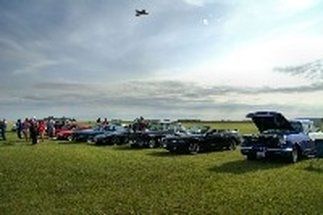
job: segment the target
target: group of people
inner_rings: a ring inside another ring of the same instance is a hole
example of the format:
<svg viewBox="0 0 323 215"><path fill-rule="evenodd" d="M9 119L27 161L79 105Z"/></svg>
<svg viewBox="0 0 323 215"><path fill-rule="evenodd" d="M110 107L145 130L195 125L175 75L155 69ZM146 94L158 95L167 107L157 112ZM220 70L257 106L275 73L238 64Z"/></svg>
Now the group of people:
<svg viewBox="0 0 323 215"><path fill-rule="evenodd" d="M44 141L45 131L46 133L46 128L45 121L41 120L37 120L35 117L31 119L26 118L23 122L21 119L19 119L17 120L16 125L16 130L18 138L21 139L24 137L25 141L28 142L31 140L32 144L37 144L38 142L38 136L43 141Z"/></svg>
<svg viewBox="0 0 323 215"><path fill-rule="evenodd" d="M107 118L103 118L105 119L103 120L102 121L100 117L96 120L97 126L105 126L109 124L109 122Z"/></svg>
<svg viewBox="0 0 323 215"><path fill-rule="evenodd" d="M52 119L41 120L37 120L36 117L31 118L25 118L25 120L18 119L15 125L17 136L20 140L24 138L26 142L32 141L32 144L38 144L39 138L43 143L45 135L49 137L55 137L56 130L61 128L69 124L69 121L56 121ZM148 122L142 117L135 119L133 124L128 127L136 131L141 131L145 130L148 126ZM0 121L0 135L1 139L6 140L7 121L4 119ZM105 117L103 121L99 117L96 121L97 126L109 126L109 121Z"/></svg>
<svg viewBox="0 0 323 215"><path fill-rule="evenodd" d="M149 121L145 120L142 116L139 118L137 118L135 119L133 124L131 125L130 126L131 129L135 132L139 131L143 131L148 128L149 123L147 122Z"/></svg>

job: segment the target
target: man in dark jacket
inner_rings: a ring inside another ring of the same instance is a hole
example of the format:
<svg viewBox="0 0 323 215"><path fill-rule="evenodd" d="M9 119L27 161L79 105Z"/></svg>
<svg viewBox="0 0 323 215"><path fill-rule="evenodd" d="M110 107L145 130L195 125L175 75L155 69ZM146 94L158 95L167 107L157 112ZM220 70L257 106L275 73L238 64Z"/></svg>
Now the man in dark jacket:
<svg viewBox="0 0 323 215"><path fill-rule="evenodd" d="M6 130L7 124L6 126L6 121L4 118L1 122L0 120L0 128L1 136L3 140L6 140Z"/></svg>
<svg viewBox="0 0 323 215"><path fill-rule="evenodd" d="M19 139L22 139L22 134L21 136L23 128L22 124L21 119L18 119L16 123L16 129L17 135Z"/></svg>
<svg viewBox="0 0 323 215"><path fill-rule="evenodd" d="M37 122L35 120L31 120L30 122L30 126L31 125L29 129L30 133L30 137L32 141L33 146L35 144L37 144Z"/></svg>

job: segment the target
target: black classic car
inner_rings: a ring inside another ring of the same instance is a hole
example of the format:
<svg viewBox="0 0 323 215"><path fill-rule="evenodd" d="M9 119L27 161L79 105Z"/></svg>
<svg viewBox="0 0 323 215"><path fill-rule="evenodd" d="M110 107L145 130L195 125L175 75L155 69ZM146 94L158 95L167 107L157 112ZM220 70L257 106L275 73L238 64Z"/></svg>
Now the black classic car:
<svg viewBox="0 0 323 215"><path fill-rule="evenodd" d="M106 133L96 135L93 139L93 142L97 145L120 145L128 143L131 132L130 129L122 126L116 125L111 128L109 132L104 132Z"/></svg>
<svg viewBox="0 0 323 215"><path fill-rule="evenodd" d="M209 130L202 129L196 130L196 128L191 128L185 132L177 133L173 135L169 135L163 139L163 144L166 149L171 152L196 154L200 152L212 151L225 149L230 150L235 150L237 145L241 144L242 138L238 131L232 130L219 130L215 129Z"/></svg>
<svg viewBox="0 0 323 215"><path fill-rule="evenodd" d="M99 126L93 129L89 129L81 130L73 132L72 136L72 140L74 141L81 142L89 142L93 141L93 138L98 135L115 131L115 126L113 125L107 125L105 126Z"/></svg>
<svg viewBox="0 0 323 215"><path fill-rule="evenodd" d="M134 130L134 132L130 134L129 142L131 147L138 148L152 148L161 147L162 145L162 139L168 135L173 134L183 129L183 128L180 123L166 120L168 121L160 121L152 123L149 123L146 129L140 130Z"/></svg>

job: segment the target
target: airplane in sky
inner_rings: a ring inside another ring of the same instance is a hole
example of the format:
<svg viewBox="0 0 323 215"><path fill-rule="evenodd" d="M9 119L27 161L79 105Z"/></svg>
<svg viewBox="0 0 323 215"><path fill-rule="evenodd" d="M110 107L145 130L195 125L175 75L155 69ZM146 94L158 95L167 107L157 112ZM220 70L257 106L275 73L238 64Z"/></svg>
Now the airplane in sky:
<svg viewBox="0 0 323 215"><path fill-rule="evenodd" d="M142 15L149 15L149 13L144 9L142 10L136 10L136 16L138 17Z"/></svg>

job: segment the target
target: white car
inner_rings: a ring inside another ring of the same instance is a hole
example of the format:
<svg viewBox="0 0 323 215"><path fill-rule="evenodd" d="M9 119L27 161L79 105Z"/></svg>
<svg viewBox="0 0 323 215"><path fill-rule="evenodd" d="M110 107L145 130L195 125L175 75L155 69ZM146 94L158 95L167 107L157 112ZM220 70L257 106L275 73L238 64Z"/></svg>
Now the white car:
<svg viewBox="0 0 323 215"><path fill-rule="evenodd" d="M323 132L321 131L316 127L315 126L313 121L308 119L303 119L299 120L301 121L304 127L305 134L306 133L307 133L311 140L315 141L316 140L323 140Z"/></svg>
<svg viewBox="0 0 323 215"><path fill-rule="evenodd" d="M308 134L311 140L315 141L316 140L323 140L323 132L321 131L317 131L319 132L311 132Z"/></svg>

